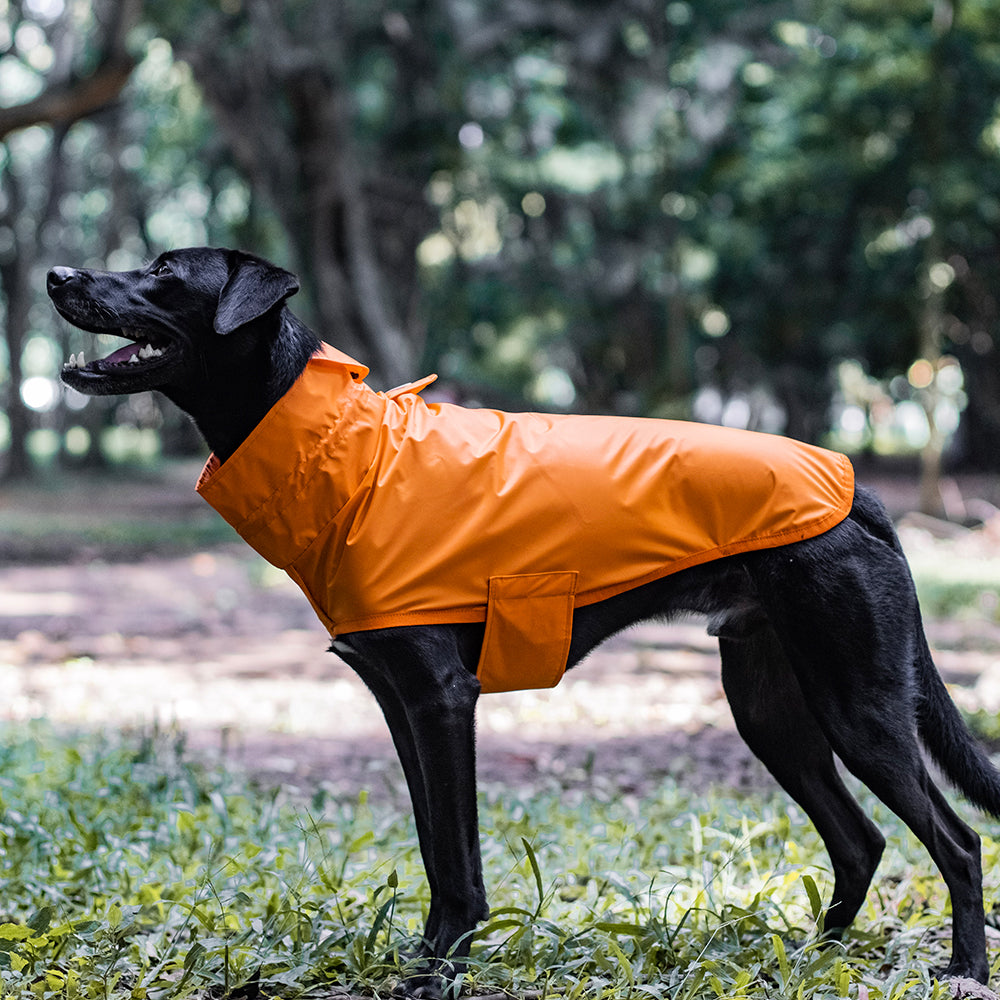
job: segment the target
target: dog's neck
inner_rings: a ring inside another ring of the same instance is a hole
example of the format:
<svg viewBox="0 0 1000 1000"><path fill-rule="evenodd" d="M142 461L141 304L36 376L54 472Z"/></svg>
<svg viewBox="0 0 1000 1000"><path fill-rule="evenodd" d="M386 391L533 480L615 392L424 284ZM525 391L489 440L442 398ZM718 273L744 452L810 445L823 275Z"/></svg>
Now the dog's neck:
<svg viewBox="0 0 1000 1000"><path fill-rule="evenodd" d="M260 328L240 330L229 337L235 338L227 344L225 384L214 383L211 360L206 359L203 384L195 390L167 387L162 390L172 401L191 416L204 439L220 461L226 462L272 407L291 387L320 345L319 338L283 306L278 317L265 317L251 326Z"/></svg>

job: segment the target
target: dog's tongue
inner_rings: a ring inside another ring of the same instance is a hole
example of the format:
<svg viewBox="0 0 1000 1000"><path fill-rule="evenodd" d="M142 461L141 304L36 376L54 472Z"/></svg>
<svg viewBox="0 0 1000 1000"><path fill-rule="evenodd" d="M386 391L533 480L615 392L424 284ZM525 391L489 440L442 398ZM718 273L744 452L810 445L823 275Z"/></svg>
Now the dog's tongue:
<svg viewBox="0 0 1000 1000"><path fill-rule="evenodd" d="M138 356L139 344L131 343L117 350L102 360L106 364L124 364L129 363L132 356Z"/></svg>

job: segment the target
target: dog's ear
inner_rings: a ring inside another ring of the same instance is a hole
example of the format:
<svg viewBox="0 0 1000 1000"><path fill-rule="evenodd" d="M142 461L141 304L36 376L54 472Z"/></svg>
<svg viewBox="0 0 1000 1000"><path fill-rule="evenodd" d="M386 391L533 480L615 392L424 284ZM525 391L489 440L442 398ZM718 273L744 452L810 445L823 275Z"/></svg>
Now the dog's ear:
<svg viewBox="0 0 1000 1000"><path fill-rule="evenodd" d="M220 293L214 321L215 332L222 335L229 334L264 314L300 289L295 275L264 260L249 255L234 253L228 278Z"/></svg>

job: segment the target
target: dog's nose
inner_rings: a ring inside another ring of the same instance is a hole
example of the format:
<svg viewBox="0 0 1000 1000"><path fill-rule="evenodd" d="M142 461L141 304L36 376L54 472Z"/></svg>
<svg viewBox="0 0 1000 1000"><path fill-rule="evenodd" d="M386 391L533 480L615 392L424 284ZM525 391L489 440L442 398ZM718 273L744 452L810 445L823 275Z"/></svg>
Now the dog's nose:
<svg viewBox="0 0 1000 1000"><path fill-rule="evenodd" d="M47 275L47 288L51 290L66 283L74 278L77 273L76 269L68 267L56 266L51 269Z"/></svg>

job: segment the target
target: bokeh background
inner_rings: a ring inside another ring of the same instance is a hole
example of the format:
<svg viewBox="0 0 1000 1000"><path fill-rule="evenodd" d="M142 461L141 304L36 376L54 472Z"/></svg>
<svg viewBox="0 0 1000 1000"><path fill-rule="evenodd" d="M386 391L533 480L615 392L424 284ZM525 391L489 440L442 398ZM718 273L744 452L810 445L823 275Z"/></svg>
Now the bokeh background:
<svg viewBox="0 0 1000 1000"><path fill-rule="evenodd" d="M448 398L491 405L686 417L778 432L848 450L857 460L921 476L920 507L940 515L942 473L995 473L1000 465L1000 378L997 293L1000 261L1000 7L991 0L698 0L495 0L0 0L0 306L6 349L0 358L0 449L5 476L22 479L58 467L148 463L201 449L186 421L154 395L88 400L61 387L57 371L70 352L94 350L93 338L67 329L44 298L44 274L54 264L131 268L171 246L229 244L269 256L300 274L304 288L292 305L324 338L369 364L378 389L436 370Z"/></svg>
<svg viewBox="0 0 1000 1000"><path fill-rule="evenodd" d="M424 395L492 406L691 418L789 435L846 450L889 507L913 571L935 660L971 728L997 752L1000 728L1000 2L983 0L0 0L0 733L0 873L4 886L0 968L6 1000L78 996L385 996L395 974L383 957L420 933L427 895L402 774L377 704L346 664L324 652L330 640L295 585L244 545L192 489L206 450L185 417L155 394L90 399L65 390L57 376L69 353L108 354L118 343L69 329L47 302L44 274L54 265L133 268L171 247L208 243L258 252L297 272L303 288L290 304L325 339L369 365L378 390L438 371ZM931 996L927 971L946 962L946 899L923 850L867 798L891 846L847 950L811 945L830 877L816 835L738 738L719 680L718 651L697 621L642 625L599 649L554 690L490 695L478 708L477 745L488 885L502 919L478 947L474 987L520 996ZM998 826L979 815L988 911L998 895ZM997 910L987 930L997 983Z"/></svg>

